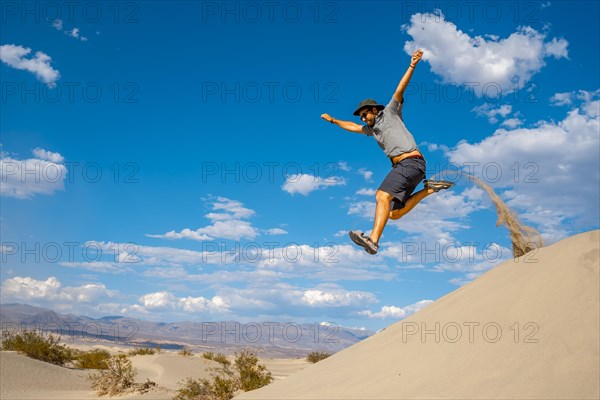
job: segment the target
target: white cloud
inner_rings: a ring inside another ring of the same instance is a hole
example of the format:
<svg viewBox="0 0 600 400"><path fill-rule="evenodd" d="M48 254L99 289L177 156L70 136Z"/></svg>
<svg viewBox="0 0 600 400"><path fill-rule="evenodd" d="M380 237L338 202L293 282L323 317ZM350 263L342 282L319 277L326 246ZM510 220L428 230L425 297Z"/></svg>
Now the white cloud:
<svg viewBox="0 0 600 400"><path fill-rule="evenodd" d="M254 243L249 247L232 245L228 246L223 243L203 242L201 246L202 251L197 251L163 247L144 246L111 242L90 241L85 245L106 255L113 260L103 261L59 263L60 266L81 268L97 272L120 273L144 269L143 275L183 281L199 281L212 283L254 281L272 281L287 278L295 278L302 277L313 280L328 281L351 280L390 280L397 276L385 266L374 261L368 254L355 246L331 244L316 247L289 243L280 247L270 241L266 244ZM207 266L231 266L227 270L219 269L206 274L193 274L187 272L188 268L203 268ZM126 247L133 247L128 250L127 260L114 261L115 252Z"/></svg>
<svg viewBox="0 0 600 400"><path fill-rule="evenodd" d="M312 307L329 307L352 306L358 306L367 303L375 302L376 300L373 294L367 292L349 291L339 288L334 288L326 290L312 289L304 291L302 298L302 302Z"/></svg>
<svg viewBox="0 0 600 400"><path fill-rule="evenodd" d="M330 243L322 246L314 246L294 244L289 244L285 246L269 249L263 249L256 264L259 270L280 271L286 273L291 277L303 277L314 280L325 281L354 280L388 280L393 279L397 276L379 260L375 260L363 250L355 245Z"/></svg>
<svg viewBox="0 0 600 400"><path fill-rule="evenodd" d="M361 175L362 175L365 180L367 181L371 181L373 174L373 172L364 168L360 168L357 172Z"/></svg>
<svg viewBox="0 0 600 400"><path fill-rule="evenodd" d="M285 230L280 228L271 228L266 231L266 234L271 235L284 235L289 233Z"/></svg>
<svg viewBox="0 0 600 400"><path fill-rule="evenodd" d="M594 118L598 118L600 115L600 102L599 100L595 100L588 103L584 104L582 108L584 113L585 114L589 116Z"/></svg>
<svg viewBox="0 0 600 400"><path fill-rule="evenodd" d="M45 150L40 148L37 148L32 151L35 156L42 160L46 160L51 162L54 163L63 163L64 161L64 157L58 153Z"/></svg>
<svg viewBox="0 0 600 400"><path fill-rule="evenodd" d="M203 241L212 240L216 238L239 240L243 238L253 239L257 236L257 232L250 222L239 220L228 220L226 221L216 221L211 225L193 230L185 228L179 232L171 231L161 235L146 235L149 237L171 239L187 239L199 241Z"/></svg>
<svg viewBox="0 0 600 400"><path fill-rule="evenodd" d="M485 104L473 108L472 111L476 112L477 116L487 116L489 123L498 123L498 117L506 118L512 111L512 106L507 104L496 107L490 103L485 103Z"/></svg>
<svg viewBox="0 0 600 400"><path fill-rule="evenodd" d="M424 145L422 146L427 146L428 150L431 152L439 150L446 151L447 151L448 147L446 145L434 143L424 142L423 142L418 146Z"/></svg>
<svg viewBox="0 0 600 400"><path fill-rule="evenodd" d="M348 171L350 171L350 167L348 166L347 162L343 161L339 161L341 162L338 162L337 167L339 170L347 172Z"/></svg>
<svg viewBox="0 0 600 400"><path fill-rule="evenodd" d="M552 104L551 105L557 106L570 105L572 104L572 100L573 94L569 92L564 92L566 93L557 93L553 95L550 99L550 100Z"/></svg>
<svg viewBox="0 0 600 400"><path fill-rule="evenodd" d="M211 225L197 230L197 232L206 234L212 238L219 238L235 240L239 240L243 238L254 239L258 234L257 230L252 225L250 222L241 220L228 220L226 221L216 221Z"/></svg>
<svg viewBox="0 0 600 400"><path fill-rule="evenodd" d="M583 101L585 107L585 105L590 103L600 95L600 89L596 89L598 90L592 92L584 90L575 91L569 92L555 93L550 99L551 105L556 106L563 106L567 105L570 106L577 100Z"/></svg>
<svg viewBox="0 0 600 400"><path fill-rule="evenodd" d="M63 29L63 21L60 19L55 19L52 23L52 27L53 27L57 30L62 31Z"/></svg>
<svg viewBox="0 0 600 400"><path fill-rule="evenodd" d="M155 238L176 239L189 239L199 241L205 241L217 238L225 239L238 240L244 238L253 239L258 235L258 231L247 219L254 215L254 211L243 206L241 202L222 197L218 197L215 199L206 199L212 201L211 207L215 212L208 213L204 216L213 222L211 225L193 230L188 227L180 231L171 231L164 234L147 234L146 236Z"/></svg>
<svg viewBox="0 0 600 400"><path fill-rule="evenodd" d="M103 273L114 273L118 274L132 271L131 269L125 266L125 264L117 262L101 261L87 261L81 262L69 261L67 262L59 262L59 265L70 268L80 268L96 272Z"/></svg>
<svg viewBox="0 0 600 400"><path fill-rule="evenodd" d="M56 82L59 78L60 74L58 70L53 69L51 65L52 58L46 54L40 51L36 52L34 57L26 58L31 53L32 49L18 45L8 44L0 46L0 60L9 66L20 70L24 70L35 74L38 79L45 83L48 87L52 88L56 86Z"/></svg>
<svg viewBox="0 0 600 400"><path fill-rule="evenodd" d="M243 204L239 201L233 200L223 197L217 197L216 200L212 204L213 210L222 211L226 214L219 214L219 217L224 217L230 219L244 219L249 218L255 215L255 211L254 211L243 206ZM208 214L212 216L215 214Z"/></svg>
<svg viewBox="0 0 600 400"><path fill-rule="evenodd" d="M375 318L386 319L390 318L395 319L400 319L405 318L414 313L433 302L432 300L422 300L418 302L405 307L389 306L383 306L379 312L373 312L369 310L360 312L359 314L367 316L369 318Z"/></svg>
<svg viewBox="0 0 600 400"><path fill-rule="evenodd" d="M176 301L176 297L172 294L163 290L162 292L158 292L146 294L140 297L139 301L145 309L153 309L174 308Z"/></svg>
<svg viewBox="0 0 600 400"><path fill-rule="evenodd" d="M550 42L546 43L545 46L546 54L552 56L557 59L564 58L568 58L568 52L567 48L569 43L563 38L558 39L554 37Z"/></svg>
<svg viewBox="0 0 600 400"><path fill-rule="evenodd" d="M230 306L231 308L239 310L253 310L261 313L270 312L274 314L281 312L286 313L297 303L297 299L301 296L301 290L298 288L286 283L275 283L266 285L254 285L245 288L234 290L223 290L221 295Z"/></svg>
<svg viewBox="0 0 600 400"><path fill-rule="evenodd" d="M108 290L104 284L87 284L77 287L63 287L62 283L55 277L50 277L44 281L34 279L30 277L14 277L4 281L2 285L2 301L15 301L13 300L28 301L59 302L71 302L92 303L107 298L113 297L116 292Z"/></svg>
<svg viewBox="0 0 600 400"><path fill-rule="evenodd" d="M313 191L333 186L346 185L344 178L338 177L322 178L317 176L306 174L296 174L287 176L286 181L281 188L292 195L296 193L306 196Z"/></svg>
<svg viewBox="0 0 600 400"><path fill-rule="evenodd" d="M513 129L523 124L523 122L521 119L517 118L509 118L511 119L507 119L502 122L501 125Z"/></svg>
<svg viewBox="0 0 600 400"><path fill-rule="evenodd" d="M225 258L226 254L220 254L218 245L212 246L206 245L202 246L202 251L198 251L158 246L144 246L135 244L125 243L94 241L85 242L84 248L96 249L100 252L109 256L114 259L114 253L120 253L121 249L128 248L130 255L129 262L121 261L109 263L116 269L120 269L126 267L131 267L140 265L147 266L165 266L174 267L197 266L204 264L217 264L222 263ZM80 266L87 265L93 270L95 264L90 262L86 263L79 263ZM65 265L68 266L77 266L75 265Z"/></svg>
<svg viewBox="0 0 600 400"><path fill-rule="evenodd" d="M183 311L188 312L223 312L228 310L228 306L222 297L215 296L211 299L207 299L203 297L187 297L179 299L179 305Z"/></svg>
<svg viewBox="0 0 600 400"><path fill-rule="evenodd" d="M64 190L64 181L68 172L64 164L64 157L57 153L38 148L32 151L37 158L21 160L15 159L5 155L0 159L0 177L1 181L0 190L0 195L24 199L29 198L37 194L46 194L50 195L59 190Z"/></svg>
<svg viewBox="0 0 600 400"><path fill-rule="evenodd" d="M361 189L360 189L355 193L356 195L375 196L376 192L376 190L375 189L363 188Z"/></svg>
<svg viewBox="0 0 600 400"><path fill-rule="evenodd" d="M155 238L176 239L188 239L192 240L203 241L212 239L211 237L205 234L201 234L200 232L186 228L178 232L174 231L170 231L162 235L158 234L157 235L153 234L147 234L146 236Z"/></svg>
<svg viewBox="0 0 600 400"><path fill-rule="evenodd" d="M66 34L71 37L78 39L79 39L80 35L79 32L79 28L74 28L70 31L65 31L65 35Z"/></svg>
<svg viewBox="0 0 600 400"><path fill-rule="evenodd" d="M493 187L508 189L502 195L509 206L520 213L522 218L536 224L547 240L554 241L565 236L569 226L589 227L596 225L599 217L600 189L600 158L598 152L600 141L599 103L595 98L599 96L600 91L581 93L573 98L583 99L583 103L569 111L563 121L540 121L534 128L500 129L478 143L461 142L447 152L447 156L452 163L460 165L471 162L473 172Z"/></svg>
<svg viewBox="0 0 600 400"><path fill-rule="evenodd" d="M2 289L2 295L10 298L11 297L22 299L43 299L54 300L56 299L65 300L69 299L66 293L59 291L62 285L56 277L50 277L45 281L39 281L29 277L15 277L4 281Z"/></svg>
<svg viewBox="0 0 600 400"><path fill-rule="evenodd" d="M222 297L214 296L211 300L204 297L193 297L189 296L180 298L169 292L165 291L150 293L144 295L139 298L139 304L133 306L132 310L144 312L152 310L177 310L187 312L224 312L228 311L228 306Z"/></svg>
<svg viewBox="0 0 600 400"><path fill-rule="evenodd" d="M584 103L588 103L592 101L593 99L597 99L600 95L600 89L598 89L592 92L584 90L581 90L577 91L575 95L576 99L583 101Z"/></svg>
<svg viewBox="0 0 600 400"><path fill-rule="evenodd" d="M475 245L448 245L441 253L441 260L433 267L433 271L441 272L445 271L463 274L461 276L450 279L449 283L459 285L463 285L477 278L500 263L513 258L513 254L512 249L507 248L495 243L489 243L485 244L475 242Z"/></svg>
<svg viewBox="0 0 600 400"><path fill-rule="evenodd" d="M201 297L179 297L168 291L150 293L140 296L138 303L128 307L126 311L144 313L157 312L184 313L204 312L213 313L250 312L262 315L308 315L325 310L333 310L337 313L363 309L376 301L375 297L372 293L359 291L349 291L337 285L329 284L311 288L304 288L293 286L287 283L277 282L276 283L256 284L247 287L235 289L222 285L217 294L211 298Z"/></svg>
<svg viewBox="0 0 600 400"><path fill-rule="evenodd" d="M453 239L451 235L446 235L442 240L436 241L432 239L410 238L404 239L400 242L393 242L385 243L385 248L379 252L382 256L400 263L403 269L422 269L434 272L449 272L462 275L449 281L454 284L463 284L473 279L504 261L513 258L512 250L495 243L482 243L475 237L470 242L461 242Z"/></svg>
<svg viewBox="0 0 600 400"><path fill-rule="evenodd" d="M149 293L143 295L138 299L139 303L124 308L123 312L128 313L132 312L137 313L147 314L151 312L173 312L196 313L200 312L219 313L227 312L230 308L225 301L219 296L215 296L211 299L200 297L176 297L173 293L165 291Z"/></svg>
<svg viewBox="0 0 600 400"><path fill-rule="evenodd" d="M567 57L567 40L554 38L548 42L544 42L546 34L529 27L521 27L507 38L472 36L458 29L454 23L445 20L444 15L437 9L434 13L417 13L411 16L410 23L403 27L413 40L405 43L404 50L411 55L418 47L424 51L423 60L429 62L433 72L441 76L446 83L461 85L473 88L477 96L496 97L497 88L504 95L521 88L545 65L544 57L552 56L556 58ZM492 85L494 90L489 90L489 85ZM488 85L486 92L482 90Z"/></svg>
<svg viewBox="0 0 600 400"><path fill-rule="evenodd" d="M371 201L361 201L349 204L348 215L358 215L367 218L372 219L375 214L375 201L373 200Z"/></svg>
<svg viewBox="0 0 600 400"><path fill-rule="evenodd" d="M60 19L56 19L52 22L51 26L57 30L64 33L64 34L77 40L84 41L88 41L87 37L82 36L79 28L75 27L69 30L68 29L64 29L64 25L62 20ZM99 34L98 31L97 34Z"/></svg>
<svg viewBox="0 0 600 400"><path fill-rule="evenodd" d="M70 293L77 302L92 303L97 301L106 297L113 297L116 292L108 290L104 284L93 284L89 283L76 288L67 289L67 293Z"/></svg>

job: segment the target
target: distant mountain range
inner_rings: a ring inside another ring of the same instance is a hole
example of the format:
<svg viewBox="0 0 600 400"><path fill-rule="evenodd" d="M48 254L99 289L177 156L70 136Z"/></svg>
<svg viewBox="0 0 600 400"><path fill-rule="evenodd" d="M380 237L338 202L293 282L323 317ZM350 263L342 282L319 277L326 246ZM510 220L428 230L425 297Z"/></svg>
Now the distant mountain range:
<svg viewBox="0 0 600 400"><path fill-rule="evenodd" d="M244 348L253 348L259 355L271 357L302 357L312 351L322 351L334 353L352 345L374 334L371 330L347 328L327 323L301 324L287 322L260 322L244 323L232 321L158 323L119 316L108 316L96 319L85 316L76 316L72 314L60 314L48 309L22 304L0 304L0 323L3 331L13 331L34 330L59 334L64 342L128 346L137 347L154 347L159 346L163 349L178 349L189 347L198 352L207 351L223 352L229 354Z"/></svg>

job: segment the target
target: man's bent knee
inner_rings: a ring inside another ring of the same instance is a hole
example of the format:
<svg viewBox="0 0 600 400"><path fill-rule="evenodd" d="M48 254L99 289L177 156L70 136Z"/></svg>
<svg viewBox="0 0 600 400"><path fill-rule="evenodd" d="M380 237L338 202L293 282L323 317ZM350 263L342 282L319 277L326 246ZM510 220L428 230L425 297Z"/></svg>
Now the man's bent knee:
<svg viewBox="0 0 600 400"><path fill-rule="evenodd" d="M391 200L392 202L393 196L388 193L381 190L377 190L376 195L376 201L379 202L388 202L388 204Z"/></svg>

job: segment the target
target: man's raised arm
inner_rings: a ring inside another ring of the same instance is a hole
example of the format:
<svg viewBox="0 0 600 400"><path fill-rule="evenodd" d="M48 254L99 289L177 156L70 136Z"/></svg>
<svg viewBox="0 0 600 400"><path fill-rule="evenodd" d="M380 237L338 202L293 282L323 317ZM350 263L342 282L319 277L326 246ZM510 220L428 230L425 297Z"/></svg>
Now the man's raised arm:
<svg viewBox="0 0 600 400"><path fill-rule="evenodd" d="M322 113L321 118L346 130L351 132L360 133L362 134L362 125L360 125L350 121L345 121L336 119L332 117L328 114L323 114Z"/></svg>
<svg viewBox="0 0 600 400"><path fill-rule="evenodd" d="M423 54L422 50L418 49L412 55L410 64L407 70L402 78L399 83L394 94L393 98L401 104L403 100L403 94L412 76L415 67L420 60Z"/></svg>

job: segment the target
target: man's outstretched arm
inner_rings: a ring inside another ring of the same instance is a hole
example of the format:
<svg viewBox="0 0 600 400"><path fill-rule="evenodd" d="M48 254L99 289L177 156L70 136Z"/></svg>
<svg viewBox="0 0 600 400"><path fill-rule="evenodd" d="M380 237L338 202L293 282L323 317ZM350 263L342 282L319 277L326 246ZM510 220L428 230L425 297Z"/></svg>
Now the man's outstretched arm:
<svg viewBox="0 0 600 400"><path fill-rule="evenodd" d="M418 49L412 55L410 64L407 70L402 78L399 83L394 94L393 98L401 104L403 100L403 94L412 76L415 67L420 60L423 54L422 50Z"/></svg>
<svg viewBox="0 0 600 400"><path fill-rule="evenodd" d="M336 119L332 117L328 114L323 114L322 113L321 118L342 128L348 131L362 134L362 125L360 125L350 121L345 121Z"/></svg>

